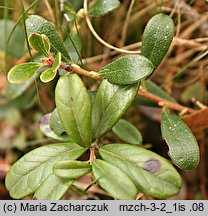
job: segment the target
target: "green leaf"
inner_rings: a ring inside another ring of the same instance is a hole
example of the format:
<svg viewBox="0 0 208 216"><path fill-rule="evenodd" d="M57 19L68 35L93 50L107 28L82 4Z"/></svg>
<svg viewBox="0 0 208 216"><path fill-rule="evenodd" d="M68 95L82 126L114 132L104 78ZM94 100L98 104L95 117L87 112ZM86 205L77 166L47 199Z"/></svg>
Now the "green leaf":
<svg viewBox="0 0 208 216"><path fill-rule="evenodd" d="M25 46L24 33L23 28L20 26L16 26L16 27L13 33L7 46L8 47L5 47L5 42L7 42L9 36L11 32L12 32L15 25L15 22L14 22L10 20L6 19L4 20L0 20L0 27L1 31L0 36L0 50L4 50L5 52L5 48L6 48L7 54L14 56L21 57L23 57L22 56L24 52L24 44Z"/></svg>
<svg viewBox="0 0 208 216"><path fill-rule="evenodd" d="M70 61L70 58L66 49L64 45L62 40L59 35L56 31L56 29L52 26L50 22L49 22L45 19L37 15L31 15L27 18L26 22L26 26L28 35L34 34L43 34L47 36L49 38L51 46L51 52L53 52L56 54L59 52L61 52L63 60L67 62Z"/></svg>
<svg viewBox="0 0 208 216"><path fill-rule="evenodd" d="M15 199L19 199L31 194L33 194L36 190L52 172L52 168L54 164L58 161L63 160L72 160L77 158L83 154L87 150L83 148L74 143L60 143L41 147L34 150L25 155L20 159L12 166L7 174L6 179L6 187L9 191L11 197Z"/></svg>
<svg viewBox="0 0 208 216"><path fill-rule="evenodd" d="M170 16L161 13L152 17L149 21L146 26L142 37L142 41L141 54L146 57L152 62L155 67L156 68L160 63L163 59L167 52L173 39L175 29L173 21Z"/></svg>
<svg viewBox="0 0 208 216"><path fill-rule="evenodd" d="M97 17L98 16L102 16L114 10L120 6L120 1L118 0L96 0L96 1L90 9L89 11L89 15Z"/></svg>
<svg viewBox="0 0 208 216"><path fill-rule="evenodd" d="M170 157L176 165L180 168L184 170L188 170L196 168L198 165L200 158L199 148L196 139L191 131L188 127L178 116L174 114L170 114L168 110L164 108L162 112L161 128L162 132L162 136L165 140L169 148L169 152L168 153Z"/></svg>
<svg viewBox="0 0 208 216"><path fill-rule="evenodd" d="M69 52L69 55L71 59L74 63L77 63L79 60L82 46L82 42L80 38L80 36L77 32L75 33L72 32L68 37L65 42L66 47Z"/></svg>
<svg viewBox="0 0 208 216"><path fill-rule="evenodd" d="M37 189L34 195L35 198L41 200L57 200L61 199L73 182L72 180L68 180L62 179L54 175L55 174L50 174Z"/></svg>
<svg viewBox="0 0 208 216"><path fill-rule="evenodd" d="M91 107L89 95L82 81L79 76L75 74L71 75L72 74L66 74L60 78L57 84L55 92L55 100L59 117L60 117L61 122L67 133L75 142L84 147L88 147L91 145L92 141L91 117Z"/></svg>
<svg viewBox="0 0 208 216"><path fill-rule="evenodd" d="M110 83L106 80L103 80L96 94L92 110L92 126L93 130L94 138L100 138L112 128L123 115L125 113L132 103L137 93L138 89L138 83L131 85L115 85Z"/></svg>
<svg viewBox="0 0 208 216"><path fill-rule="evenodd" d="M172 97L156 84L150 80L146 80L145 82L144 80L144 84L143 86L147 92L151 93L160 97L164 99L172 102L177 104L177 101ZM135 102L138 104L148 106L154 107L158 107L158 103L149 99L143 98L139 96L137 96Z"/></svg>
<svg viewBox="0 0 208 216"><path fill-rule="evenodd" d="M34 33L30 35L28 39L29 42L31 47L40 54L45 55L43 56L49 57L51 56L50 51L50 41L46 35L42 34L41 35L39 34Z"/></svg>
<svg viewBox="0 0 208 216"><path fill-rule="evenodd" d="M153 71L154 67L152 63L145 57L140 55L129 55L122 57L107 65L102 68L99 72L100 77L106 77L109 82L116 84L130 84L135 83L145 78L150 75Z"/></svg>
<svg viewBox="0 0 208 216"><path fill-rule="evenodd" d="M49 82L54 79L61 64L61 54L62 53L58 52L54 60L54 64L51 66L53 67L46 70L42 73L40 77L41 81L45 83Z"/></svg>
<svg viewBox="0 0 208 216"><path fill-rule="evenodd" d="M92 169L90 164L88 162L76 161L70 160L66 160L68 161L61 161L54 164L53 169L53 173L57 176L64 179L76 179L87 174L87 173L91 172Z"/></svg>
<svg viewBox="0 0 208 216"><path fill-rule="evenodd" d="M98 181L99 185L113 197L113 198L123 200L133 200L135 199L137 194L137 190L134 184L130 178L120 169L102 160L97 159L93 161L92 166L92 171L94 176Z"/></svg>
<svg viewBox="0 0 208 216"><path fill-rule="evenodd" d="M64 133L60 134L56 133L56 131L53 131L50 126L51 113L45 115L41 118L40 122L39 127L42 133L49 138L53 139L54 140L63 141L67 142L65 141L72 141L72 137L71 139L67 134L62 134Z"/></svg>
<svg viewBox="0 0 208 216"><path fill-rule="evenodd" d="M138 191L147 195L158 198L163 199L174 195L178 193L181 187L182 180L180 176L174 167L165 159L153 152L144 148L137 146L125 144L110 144L102 147L99 151L100 154L103 159L113 165L119 168L128 175L137 187Z"/></svg>
<svg viewBox="0 0 208 216"><path fill-rule="evenodd" d="M41 75L40 77L41 81L45 83L49 82L55 78L56 74L57 71L54 71L53 68L48 68L50 69L45 70Z"/></svg>
<svg viewBox="0 0 208 216"><path fill-rule="evenodd" d="M17 83L15 84L21 83L27 80L32 77L33 74L42 66L44 66L44 64L40 63L32 62L28 62L30 63L24 63L14 66L8 73L8 81L12 83Z"/></svg>
<svg viewBox="0 0 208 216"><path fill-rule="evenodd" d="M129 122L123 119L120 119L117 123L112 129L115 134L121 139L126 142L130 144L141 144L142 142L142 136L141 134L135 126Z"/></svg>
<svg viewBox="0 0 208 216"><path fill-rule="evenodd" d="M51 115L50 120L50 127L56 134L60 135L65 132L65 129L64 129L62 124L58 115L57 109L55 108Z"/></svg>

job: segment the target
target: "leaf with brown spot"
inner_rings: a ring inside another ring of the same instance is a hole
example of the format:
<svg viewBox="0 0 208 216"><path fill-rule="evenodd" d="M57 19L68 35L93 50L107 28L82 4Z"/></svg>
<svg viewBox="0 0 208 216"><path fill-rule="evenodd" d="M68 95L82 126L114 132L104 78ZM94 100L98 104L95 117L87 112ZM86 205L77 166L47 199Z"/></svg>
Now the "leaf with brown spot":
<svg viewBox="0 0 208 216"><path fill-rule="evenodd" d="M167 160L155 153L151 151L141 147L127 144L110 144L102 147L99 152L102 158L106 161L115 166L119 168L129 176L137 187L138 191L147 195L158 198L162 199L173 196L179 192L181 185L181 178L176 170Z"/></svg>

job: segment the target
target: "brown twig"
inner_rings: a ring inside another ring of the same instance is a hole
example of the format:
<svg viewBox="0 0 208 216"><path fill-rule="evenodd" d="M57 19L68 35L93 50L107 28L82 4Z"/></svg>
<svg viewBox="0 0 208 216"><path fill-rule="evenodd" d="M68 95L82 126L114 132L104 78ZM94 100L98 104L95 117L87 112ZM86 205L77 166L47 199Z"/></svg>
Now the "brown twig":
<svg viewBox="0 0 208 216"><path fill-rule="evenodd" d="M70 67L70 69L68 69L72 72L77 73L81 75L82 75L98 80L102 80L102 79L97 72L92 71L88 71L75 64L71 64Z"/></svg>
<svg viewBox="0 0 208 216"><path fill-rule="evenodd" d="M90 150L90 156L89 161L90 165L96 158L95 153L95 147L91 147Z"/></svg>
<svg viewBox="0 0 208 216"><path fill-rule="evenodd" d="M191 113L195 112L195 110L182 105L171 102L162 98L158 96L148 92L142 87L141 86L138 92L138 96L140 96L144 98L150 99L157 102L159 106L165 106L171 109L178 111L182 111L186 110L186 112ZM99 80L103 80L102 79L97 72L92 71L88 71L84 69L83 70L80 66L73 64L72 65L64 66L62 66L63 69L76 73L82 75L95 79Z"/></svg>
<svg viewBox="0 0 208 216"><path fill-rule="evenodd" d="M158 96L148 92L143 89L143 87L140 87L139 91L138 92L138 96L152 100L158 103L158 105L163 107L165 106L169 108L177 111L181 111L186 110L187 113L191 113L195 112L195 110L179 104L174 103L170 101L164 99Z"/></svg>
<svg viewBox="0 0 208 216"><path fill-rule="evenodd" d="M165 106L171 109L178 111L182 111L186 110L186 112L191 113L195 112L195 110L182 105L171 102L162 98L158 96L148 92L142 87L141 86L138 92L138 96L140 96L144 98L150 99L157 102L159 106ZM88 71L75 64L72 64L67 66L63 65L62 64L62 68L69 71L82 75L95 79L99 80L103 80L102 79L97 72L92 71Z"/></svg>

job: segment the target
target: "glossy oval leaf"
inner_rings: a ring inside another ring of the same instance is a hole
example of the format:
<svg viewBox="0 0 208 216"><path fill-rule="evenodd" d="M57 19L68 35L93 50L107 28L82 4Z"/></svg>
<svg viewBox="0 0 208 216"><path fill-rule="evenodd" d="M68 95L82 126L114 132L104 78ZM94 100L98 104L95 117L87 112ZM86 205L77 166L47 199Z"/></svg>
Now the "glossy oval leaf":
<svg viewBox="0 0 208 216"><path fill-rule="evenodd" d="M89 13L90 16L96 16L94 17L101 16L102 16L112 11L120 6L120 1L118 0L96 0L92 7L90 8L88 13Z"/></svg>
<svg viewBox="0 0 208 216"><path fill-rule="evenodd" d="M62 59L67 62L70 61L70 58L66 49L61 38L54 27L53 27L51 23L45 19L37 15L30 15L26 20L26 26L28 35L35 34L43 34L47 36L49 38L51 46L51 52L53 52L56 54L60 51L62 55Z"/></svg>
<svg viewBox="0 0 208 216"><path fill-rule="evenodd" d="M162 199L173 196L178 193L181 187L182 180L180 176L176 170L168 161L157 154L151 151L141 147L133 145L123 144L110 144L102 147L99 151L102 158L109 163L119 168L128 175L137 187L138 192L140 192L150 196Z"/></svg>
<svg viewBox="0 0 208 216"><path fill-rule="evenodd" d="M115 134L122 140L130 144L142 144L142 136L140 132L134 125L127 121L123 119L120 119L112 129Z"/></svg>
<svg viewBox="0 0 208 216"><path fill-rule="evenodd" d="M123 57L122 57L107 65L102 68L99 72L100 77L105 77L110 82L116 84L130 84L135 83L145 78L151 74L153 72L154 68L153 64L145 57L141 55L127 55Z"/></svg>
<svg viewBox="0 0 208 216"><path fill-rule="evenodd" d="M57 176L64 179L76 179L87 174L88 173L92 171L91 165L87 162L78 161L68 160L66 161L61 161L54 164L53 169L53 173Z"/></svg>
<svg viewBox="0 0 208 216"><path fill-rule="evenodd" d="M58 113L56 108L55 108L51 115L49 125L50 123L50 127L56 134L60 135L65 132L65 129L64 129L59 117Z"/></svg>
<svg viewBox="0 0 208 216"><path fill-rule="evenodd" d="M96 94L92 110L92 122L93 134L94 138L100 138L112 128L123 115L125 113L132 103L137 93L138 89L138 83L131 85L117 85L109 83L107 80L103 80Z"/></svg>
<svg viewBox="0 0 208 216"><path fill-rule="evenodd" d="M53 68L50 68L46 70L41 74L40 79L43 83L46 83L51 81L55 78L56 74L56 71L53 70Z"/></svg>
<svg viewBox="0 0 208 216"><path fill-rule="evenodd" d="M40 200L57 200L61 199L73 182L73 180L70 180L62 179L56 176L53 173L49 175L37 189L34 195L34 198Z"/></svg>
<svg viewBox="0 0 208 216"><path fill-rule="evenodd" d="M93 161L92 166L92 171L95 179L97 179L100 186L112 196L113 198L123 200L132 200L136 199L137 191L136 187L132 181L122 170L117 167L114 166L107 162L102 160L97 159Z"/></svg>
<svg viewBox="0 0 208 216"><path fill-rule="evenodd" d="M147 80L143 81L143 86L146 91L153 94L158 96L168 101L170 101L174 103L177 103L177 101L167 93L159 86L150 80ZM155 107L158 107L158 103L152 100L144 98L140 96L137 96L135 100L136 103L140 105Z"/></svg>
<svg viewBox="0 0 208 216"><path fill-rule="evenodd" d="M14 83L19 84L17 83L22 83L32 77L33 74L42 66L44 66L45 65L41 63L31 62L27 62L29 63L25 63L19 64L13 67L8 73L8 80L10 83Z"/></svg>
<svg viewBox="0 0 208 216"><path fill-rule="evenodd" d="M175 29L173 21L170 16L161 13L152 17L149 21L146 26L142 37L142 41L141 54L146 57L152 62L155 67L156 68L160 63L163 59L167 52L170 46L174 36L174 33Z"/></svg>
<svg viewBox="0 0 208 216"><path fill-rule="evenodd" d="M61 143L57 144L54 144L41 147L34 150L25 155L20 159L12 166L7 174L6 179L6 187L9 191L11 197L15 199L19 199L31 194L33 194L36 190L43 182L52 172L52 168L54 164L58 161L63 160L72 160L77 158L83 154L87 150L74 143Z"/></svg>
<svg viewBox="0 0 208 216"><path fill-rule="evenodd" d="M165 140L169 148L169 152L168 153L173 162L180 168L184 170L188 170L196 168L198 166L200 158L199 148L196 139L191 131L188 127L177 115L169 113L169 112L165 107L162 112L161 126L162 136Z"/></svg>
<svg viewBox="0 0 208 216"><path fill-rule="evenodd" d="M77 143L82 146L87 147L91 146L92 140L91 115L91 107L89 95L81 79L78 75L74 74L66 74L60 78L57 84L55 92L55 100L58 113L60 119L64 128L69 136Z"/></svg>
<svg viewBox="0 0 208 216"><path fill-rule="evenodd" d="M61 64L61 54L62 53L58 52L54 60L54 62L51 68L48 69L43 72L40 77L41 81L45 83L49 82L54 79Z"/></svg>
<svg viewBox="0 0 208 216"><path fill-rule="evenodd" d="M47 57L50 57L51 53L50 55L50 41L46 35L42 34L36 34L34 33L30 35L28 39L30 46L36 51L40 54L41 54Z"/></svg>
<svg viewBox="0 0 208 216"><path fill-rule="evenodd" d="M63 141L72 141L72 137L71 139L67 134L59 134L52 130L50 126L51 113L44 115L41 119L39 125L39 127L42 133L47 137L54 140Z"/></svg>

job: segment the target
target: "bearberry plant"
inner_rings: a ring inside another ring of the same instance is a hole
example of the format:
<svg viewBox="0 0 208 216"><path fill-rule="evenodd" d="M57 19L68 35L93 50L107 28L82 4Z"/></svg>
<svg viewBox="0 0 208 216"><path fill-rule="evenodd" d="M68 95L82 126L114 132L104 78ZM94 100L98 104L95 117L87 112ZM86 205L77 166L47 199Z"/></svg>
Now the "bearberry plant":
<svg viewBox="0 0 208 216"><path fill-rule="evenodd" d="M69 54L61 38L51 23L42 17L35 15L30 15L25 21L30 47L44 57L38 62L27 62L14 66L8 73L9 82L19 84L24 82L30 85L38 76L43 83L51 82L55 77L59 77L55 90L55 101L56 107L53 112L43 116L40 123L40 128L44 135L57 142L37 148L26 154L13 164L6 177L6 186L12 198L19 199L32 194L38 199L60 199L79 177L91 173L92 185L96 183L115 199L135 199L139 192L157 198L164 199L177 194L180 190L182 182L181 177L172 164L165 158L142 146L142 135L131 123L121 118L135 100L139 87L144 92L150 89L158 93L169 102L178 103L149 80L150 77L166 55L174 36L174 24L170 16L160 13L152 17L147 24L143 33L141 54L127 54L106 65L97 72L84 70ZM169 148L168 154L173 163L181 169L188 170L196 168L199 162L199 150L195 137L183 121L179 117L164 106L161 117L161 132ZM119 6L119 1L115 0L108 4L101 0L95 2L88 12L89 16L98 16L103 15ZM82 80L83 75L98 80L99 86L96 92L89 92ZM103 138L112 129L126 144L119 143L103 144ZM90 152L88 160L84 161L79 159L86 151Z"/></svg>

